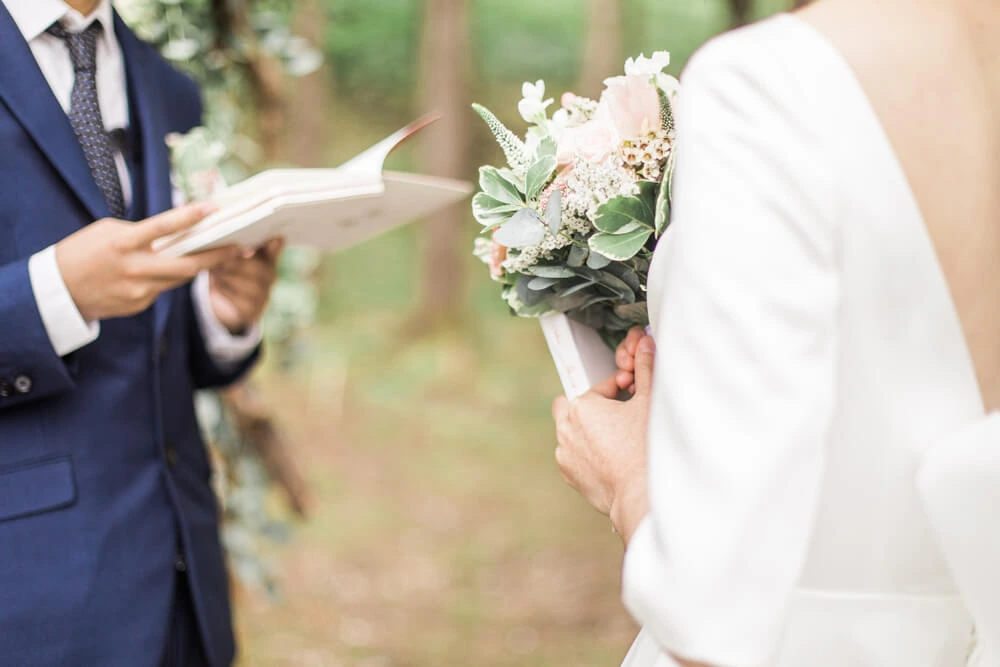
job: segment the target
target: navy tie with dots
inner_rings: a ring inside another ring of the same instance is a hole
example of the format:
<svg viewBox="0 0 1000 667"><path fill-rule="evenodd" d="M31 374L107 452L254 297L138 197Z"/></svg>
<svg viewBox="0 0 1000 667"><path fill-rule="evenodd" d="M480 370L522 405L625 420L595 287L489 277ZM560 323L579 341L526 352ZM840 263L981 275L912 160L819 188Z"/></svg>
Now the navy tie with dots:
<svg viewBox="0 0 1000 667"><path fill-rule="evenodd" d="M82 148L90 170L108 205L111 217L124 218L126 213L122 187L115 159L114 145L105 127L99 103L97 83L97 41L103 26L96 20L91 25L81 32L71 33L57 23L48 29L49 33L65 42L69 50L75 74L69 113L69 120Z"/></svg>

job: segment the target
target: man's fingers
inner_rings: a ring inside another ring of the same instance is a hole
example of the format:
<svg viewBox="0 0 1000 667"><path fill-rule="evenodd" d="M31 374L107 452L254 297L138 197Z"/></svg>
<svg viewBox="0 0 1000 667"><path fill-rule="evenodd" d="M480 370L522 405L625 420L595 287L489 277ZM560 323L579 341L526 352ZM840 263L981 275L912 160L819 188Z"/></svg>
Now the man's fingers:
<svg viewBox="0 0 1000 667"><path fill-rule="evenodd" d="M286 243L284 238L273 238L263 247L263 254L272 266L276 265L285 247Z"/></svg>
<svg viewBox="0 0 1000 667"><path fill-rule="evenodd" d="M181 283L189 281L202 271L211 269L227 261L239 252L239 248L234 246L227 246L177 258L165 257L154 254L143 255L141 275L153 280Z"/></svg>
<svg viewBox="0 0 1000 667"><path fill-rule="evenodd" d="M152 217L131 226L132 234L131 242L136 249L149 247L156 240L191 228L217 209L214 205L201 203L180 207Z"/></svg>
<svg viewBox="0 0 1000 667"><path fill-rule="evenodd" d="M211 278L213 287L228 297L239 297L257 303L268 297L269 290L267 285L253 278L237 275L220 275L213 272Z"/></svg>
<svg viewBox="0 0 1000 667"><path fill-rule="evenodd" d="M648 396L652 389L655 357L655 344L652 337L646 336L640 342L637 347L635 359L635 378L636 394L641 395Z"/></svg>

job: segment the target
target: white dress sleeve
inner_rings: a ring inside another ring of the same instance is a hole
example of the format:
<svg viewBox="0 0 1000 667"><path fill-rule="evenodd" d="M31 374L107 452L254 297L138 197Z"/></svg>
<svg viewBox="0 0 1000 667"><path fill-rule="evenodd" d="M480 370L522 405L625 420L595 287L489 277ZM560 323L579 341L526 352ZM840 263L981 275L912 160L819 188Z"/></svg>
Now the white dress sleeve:
<svg viewBox="0 0 1000 667"><path fill-rule="evenodd" d="M678 110L679 150L674 188L674 215L665 252L657 337L657 361L648 440L650 511L626 551L623 601L664 652L721 667L759 667L768 663L779 642L788 603L803 566L822 483L827 438L833 413L838 299L836 212L832 195L834 168L828 162L832 113L820 100L821 82L810 80L807 68L780 55L774 45L737 32L714 41L696 55L685 74Z"/></svg>

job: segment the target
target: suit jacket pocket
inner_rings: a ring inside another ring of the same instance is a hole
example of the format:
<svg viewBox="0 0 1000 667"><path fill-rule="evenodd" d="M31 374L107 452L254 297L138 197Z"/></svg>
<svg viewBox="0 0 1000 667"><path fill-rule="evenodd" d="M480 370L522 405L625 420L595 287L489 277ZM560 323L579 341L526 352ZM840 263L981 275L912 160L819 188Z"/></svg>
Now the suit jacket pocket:
<svg viewBox="0 0 1000 667"><path fill-rule="evenodd" d="M75 503L77 494L71 457L64 457L23 463L0 468L0 522L6 521L63 508Z"/></svg>

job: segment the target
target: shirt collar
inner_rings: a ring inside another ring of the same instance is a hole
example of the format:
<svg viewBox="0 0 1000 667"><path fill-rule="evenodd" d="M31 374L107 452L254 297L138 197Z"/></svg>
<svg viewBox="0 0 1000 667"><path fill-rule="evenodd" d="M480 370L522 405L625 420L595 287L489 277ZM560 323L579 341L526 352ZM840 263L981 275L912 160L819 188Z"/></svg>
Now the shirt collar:
<svg viewBox="0 0 1000 667"><path fill-rule="evenodd" d="M105 35L112 36L114 28L111 0L101 0L93 12L87 17L72 9L63 0L2 0L25 39L29 43L43 34L50 26L58 21L62 23L66 29L72 32L83 30L96 20L101 20Z"/></svg>

